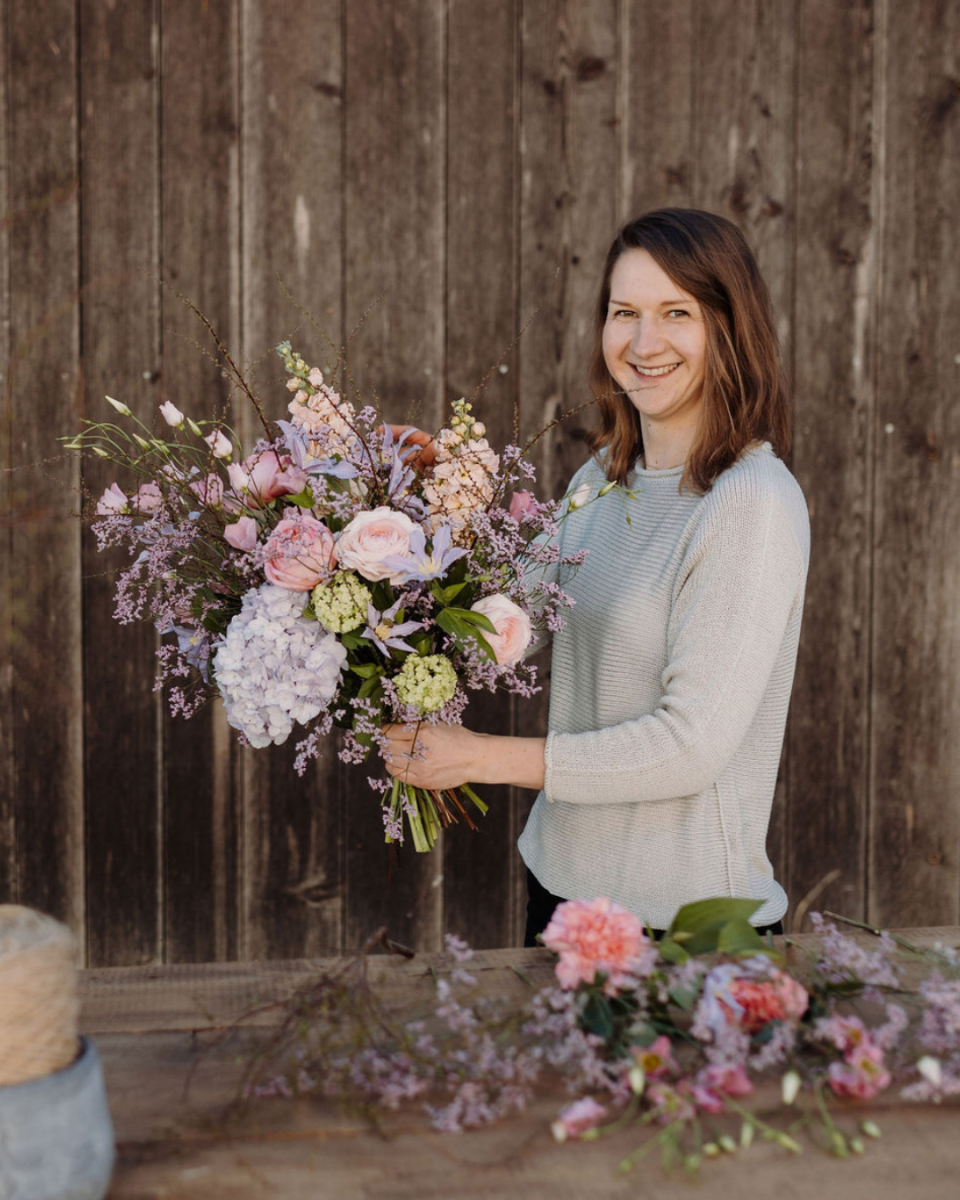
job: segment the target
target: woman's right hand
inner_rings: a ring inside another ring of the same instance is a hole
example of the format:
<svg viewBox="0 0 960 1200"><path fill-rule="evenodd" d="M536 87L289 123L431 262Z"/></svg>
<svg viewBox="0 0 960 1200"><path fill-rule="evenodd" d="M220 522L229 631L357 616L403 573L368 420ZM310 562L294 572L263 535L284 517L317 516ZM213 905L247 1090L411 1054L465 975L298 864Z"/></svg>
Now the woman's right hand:
<svg viewBox="0 0 960 1200"><path fill-rule="evenodd" d="M435 443L431 435L411 425L401 424L389 424L390 429L396 442L406 433L407 437L404 445L405 449L409 448L413 451L409 456L409 463L420 471L426 470L434 464L437 452Z"/></svg>

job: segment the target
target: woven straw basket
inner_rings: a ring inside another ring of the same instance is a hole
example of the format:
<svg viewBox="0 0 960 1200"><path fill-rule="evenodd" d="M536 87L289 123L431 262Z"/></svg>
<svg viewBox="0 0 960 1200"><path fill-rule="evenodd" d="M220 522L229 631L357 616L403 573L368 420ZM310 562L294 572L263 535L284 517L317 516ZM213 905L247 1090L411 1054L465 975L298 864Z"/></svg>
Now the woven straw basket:
<svg viewBox="0 0 960 1200"><path fill-rule="evenodd" d="M114 1159L113 1133L95 1044L77 1034L76 946L68 929L57 921L21 906L0 905L0 1200L101 1200L108 1188Z"/></svg>

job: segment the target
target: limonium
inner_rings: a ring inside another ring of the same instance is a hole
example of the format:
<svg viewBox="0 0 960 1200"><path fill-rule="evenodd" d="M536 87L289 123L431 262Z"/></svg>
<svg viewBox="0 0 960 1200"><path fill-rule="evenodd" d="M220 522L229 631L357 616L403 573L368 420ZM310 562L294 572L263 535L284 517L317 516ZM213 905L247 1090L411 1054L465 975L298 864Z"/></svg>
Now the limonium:
<svg viewBox="0 0 960 1200"><path fill-rule="evenodd" d="M450 661L442 655L417 656L412 654L404 663L394 681L398 698L404 704L425 714L441 709L454 695L457 688L457 674Z"/></svg>
<svg viewBox="0 0 960 1200"><path fill-rule="evenodd" d="M311 604L318 621L327 629L335 633L350 633L365 623L372 594L369 588L352 572L339 572L329 584L319 584L313 590Z"/></svg>

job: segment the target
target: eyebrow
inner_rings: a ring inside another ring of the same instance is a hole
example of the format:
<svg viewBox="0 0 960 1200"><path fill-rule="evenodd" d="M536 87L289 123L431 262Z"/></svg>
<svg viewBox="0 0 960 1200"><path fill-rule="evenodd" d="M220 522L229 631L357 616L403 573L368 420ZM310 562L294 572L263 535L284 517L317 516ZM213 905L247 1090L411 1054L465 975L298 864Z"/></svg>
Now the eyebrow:
<svg viewBox="0 0 960 1200"><path fill-rule="evenodd" d="M698 302L692 299L675 299L663 301L659 307L670 307L694 304ZM628 307L634 307L631 301L621 300L610 298L609 305Z"/></svg>

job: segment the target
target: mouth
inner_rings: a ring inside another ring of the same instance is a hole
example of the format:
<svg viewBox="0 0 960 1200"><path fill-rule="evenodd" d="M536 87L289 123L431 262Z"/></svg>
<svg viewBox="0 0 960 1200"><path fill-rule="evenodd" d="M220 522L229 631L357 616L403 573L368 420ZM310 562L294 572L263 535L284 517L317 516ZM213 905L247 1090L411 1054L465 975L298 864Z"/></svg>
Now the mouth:
<svg viewBox="0 0 960 1200"><path fill-rule="evenodd" d="M647 380L656 380L664 377L672 373L682 365L678 362L662 366L652 367L643 367L635 363L629 364L635 373L639 378Z"/></svg>

